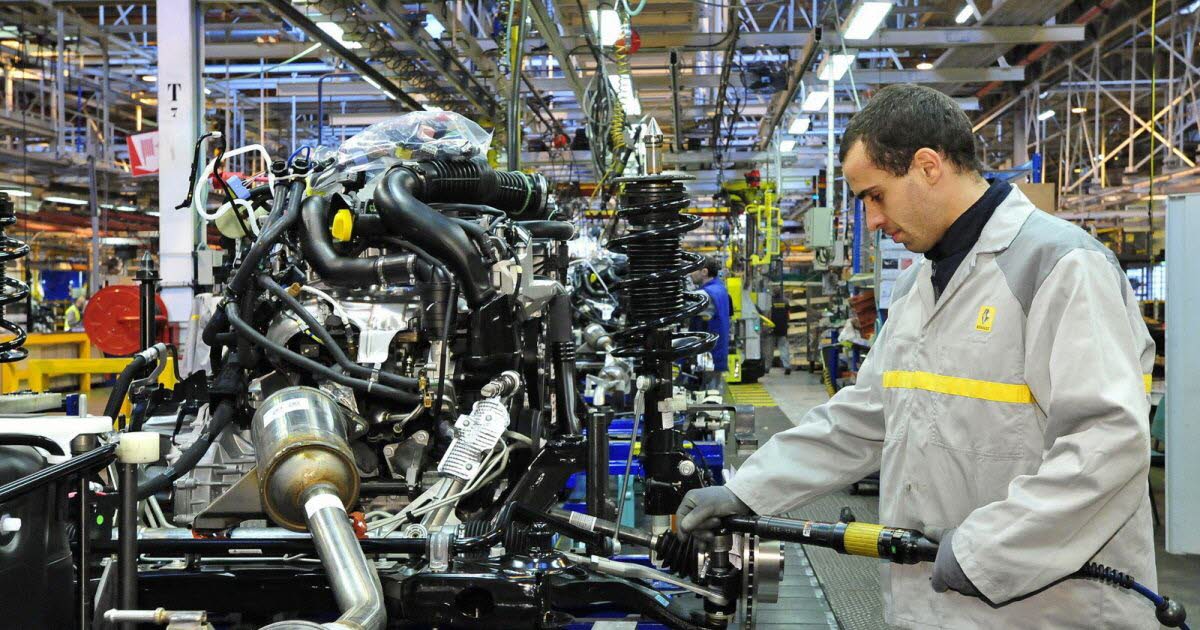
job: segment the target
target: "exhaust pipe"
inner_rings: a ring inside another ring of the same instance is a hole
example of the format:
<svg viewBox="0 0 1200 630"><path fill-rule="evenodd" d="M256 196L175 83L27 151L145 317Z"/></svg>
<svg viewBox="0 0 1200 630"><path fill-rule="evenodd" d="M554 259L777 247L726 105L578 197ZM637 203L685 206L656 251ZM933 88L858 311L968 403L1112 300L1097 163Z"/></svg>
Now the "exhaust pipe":
<svg viewBox="0 0 1200 630"><path fill-rule="evenodd" d="M322 391L307 387L288 387L269 396L257 410L252 424L261 499L267 514L276 522L290 529L310 532L342 614L337 621L322 626L296 621L279 622L263 628L277 630L314 627L342 630L381 630L387 621L379 576L358 545L346 508L357 500L359 480L350 448L346 441L346 420L336 402Z"/></svg>

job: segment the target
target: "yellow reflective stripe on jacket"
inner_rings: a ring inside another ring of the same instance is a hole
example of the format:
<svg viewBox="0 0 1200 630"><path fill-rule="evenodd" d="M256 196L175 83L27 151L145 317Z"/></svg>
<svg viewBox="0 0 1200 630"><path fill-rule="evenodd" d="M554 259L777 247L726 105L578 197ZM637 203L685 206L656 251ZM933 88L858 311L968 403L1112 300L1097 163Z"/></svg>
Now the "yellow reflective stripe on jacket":
<svg viewBox="0 0 1200 630"><path fill-rule="evenodd" d="M883 387L890 388L919 389L939 393L1000 402L1017 403L1034 403L1035 399L1027 385L995 382L948 376L925 372L903 371L888 371L883 374ZM1145 391L1148 395L1152 390L1152 374L1143 374Z"/></svg>
<svg viewBox="0 0 1200 630"><path fill-rule="evenodd" d="M1036 402L1028 385L987 381L915 371L888 371L883 374L882 383L885 388L917 389L944 394L999 402L1028 404Z"/></svg>

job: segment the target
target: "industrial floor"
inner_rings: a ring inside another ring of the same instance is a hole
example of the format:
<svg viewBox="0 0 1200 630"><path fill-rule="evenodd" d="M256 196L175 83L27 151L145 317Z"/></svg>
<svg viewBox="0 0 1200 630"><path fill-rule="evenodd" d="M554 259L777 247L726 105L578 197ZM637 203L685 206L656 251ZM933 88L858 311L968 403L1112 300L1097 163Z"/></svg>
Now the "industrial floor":
<svg viewBox="0 0 1200 630"><path fill-rule="evenodd" d="M793 568L798 568L819 585L822 593L815 599L829 608L838 628L846 630L876 630L889 627L883 622L881 594L878 581L878 561L841 555L826 549L805 547L801 550L788 550L784 589L796 578ZM771 435L798 422L810 408L826 401L828 397L818 375L797 370L788 376L776 369L760 381L761 388L778 407L763 405L756 414L756 431L762 444ZM1163 531L1159 529L1154 533L1160 591L1180 601L1195 616L1200 614L1200 556L1167 555L1163 547ZM846 489L834 492L802 508L789 516L825 520L837 520L841 507L850 506L859 521L878 522L878 496L853 494ZM1160 510L1165 504L1163 496L1163 470L1154 467L1151 471L1151 487ZM788 622L786 626L805 628L817 626L798 626ZM799 566L792 561L796 556L801 559ZM737 385L732 394L738 398ZM765 617L760 622L770 623Z"/></svg>

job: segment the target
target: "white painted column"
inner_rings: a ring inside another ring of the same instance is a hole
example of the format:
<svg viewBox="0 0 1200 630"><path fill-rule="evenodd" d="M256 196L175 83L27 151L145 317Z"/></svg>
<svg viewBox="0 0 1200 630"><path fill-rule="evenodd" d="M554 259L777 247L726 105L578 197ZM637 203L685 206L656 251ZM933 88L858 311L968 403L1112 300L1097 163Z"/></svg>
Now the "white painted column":
<svg viewBox="0 0 1200 630"><path fill-rule="evenodd" d="M156 0L158 56L157 83L158 91L159 175L159 216L161 293L171 323L179 324L184 338L189 334L192 312L194 269L194 251L200 238L198 221L193 210L174 208L186 198L194 145L199 134L204 98L199 65L203 59L202 23L196 0Z"/></svg>
<svg viewBox="0 0 1200 630"><path fill-rule="evenodd" d="M1200 338L1190 329L1200 305L1200 286L1195 280L1200 273L1200 258L1189 254L1200 236L1200 194L1170 196L1167 205L1166 230L1167 271L1166 275L1167 299L1166 364L1166 494L1166 551L1175 554L1200 554L1200 530L1195 526L1200 513L1200 458L1195 457L1194 448L1200 438L1200 416L1195 411L1200 405L1200 388L1196 387L1195 376L1200 368Z"/></svg>

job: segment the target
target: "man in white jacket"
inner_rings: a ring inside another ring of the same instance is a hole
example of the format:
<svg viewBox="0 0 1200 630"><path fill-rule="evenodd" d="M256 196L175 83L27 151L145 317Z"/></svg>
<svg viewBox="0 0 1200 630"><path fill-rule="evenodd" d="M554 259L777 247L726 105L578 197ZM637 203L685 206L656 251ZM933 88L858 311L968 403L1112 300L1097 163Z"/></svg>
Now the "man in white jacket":
<svg viewBox="0 0 1200 630"><path fill-rule="evenodd" d="M914 628L1157 628L1151 605L1133 594L1088 580L1062 580L1088 562L1099 562L1129 573L1153 589L1156 582L1147 476L1149 463L1148 388L1155 351L1127 279L1112 253L1078 227L1037 210L1021 192L1007 183L989 184L982 178L970 122L953 101L936 90L910 85L884 87L851 121L843 137L841 160L850 189L865 203L867 224L925 257L898 278L887 319L859 373L857 382L810 412L793 428L776 435L748 460L727 486L694 490L685 497L678 514L680 531L707 538L722 516L739 513L782 514L880 469L880 513L883 524L921 530L942 541L935 564L881 565L886 620L895 625Z"/></svg>

